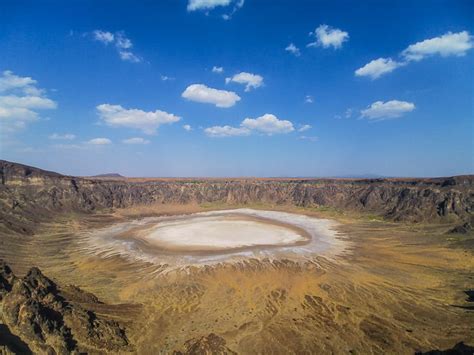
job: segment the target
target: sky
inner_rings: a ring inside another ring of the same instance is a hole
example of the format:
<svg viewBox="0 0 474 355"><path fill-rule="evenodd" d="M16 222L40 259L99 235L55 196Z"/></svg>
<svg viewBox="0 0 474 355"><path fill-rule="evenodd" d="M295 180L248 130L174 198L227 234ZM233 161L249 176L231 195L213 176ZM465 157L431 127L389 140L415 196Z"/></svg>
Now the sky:
<svg viewBox="0 0 474 355"><path fill-rule="evenodd" d="M91 175L114 172L127 176L149 177L252 176L266 177L401 176L448 176L474 173L474 2L469 0L392 1L174 0L150 1L44 1L0 0L0 158L72 175Z"/></svg>

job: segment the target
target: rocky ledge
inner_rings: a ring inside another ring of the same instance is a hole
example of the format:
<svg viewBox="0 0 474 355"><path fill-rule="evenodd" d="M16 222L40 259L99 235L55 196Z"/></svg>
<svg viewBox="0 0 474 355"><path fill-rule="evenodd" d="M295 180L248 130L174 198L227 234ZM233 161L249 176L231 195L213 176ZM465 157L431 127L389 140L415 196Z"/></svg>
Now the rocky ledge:
<svg viewBox="0 0 474 355"><path fill-rule="evenodd" d="M133 351L123 327L118 323L87 309L84 304L100 303L96 297L73 286L67 293L57 287L54 282L42 274L38 268L32 268L25 277L21 278L16 277L8 266L0 259L0 353L33 353L62 354L77 353L124 352Z"/></svg>
<svg viewBox="0 0 474 355"><path fill-rule="evenodd" d="M0 354L63 354L136 353L136 350L127 337L125 327L114 320L105 318L104 314L111 313L110 316L116 318L111 306L100 302L97 297L74 286L61 287L44 275L38 268L34 267L22 278L16 277L10 268L4 261L0 260ZM172 353L177 355L198 354L237 354L226 346L226 341L217 335L212 333L206 336L191 339L185 342L180 349ZM140 306L127 305L127 308Z"/></svg>

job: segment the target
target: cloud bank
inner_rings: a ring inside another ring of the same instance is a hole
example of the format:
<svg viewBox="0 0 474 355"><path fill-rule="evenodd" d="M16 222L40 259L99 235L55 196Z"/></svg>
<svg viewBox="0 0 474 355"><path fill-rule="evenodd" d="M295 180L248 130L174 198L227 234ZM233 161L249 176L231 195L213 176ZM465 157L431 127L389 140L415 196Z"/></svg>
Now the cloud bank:
<svg viewBox="0 0 474 355"><path fill-rule="evenodd" d="M39 120L39 111L44 110L51 110L57 108L57 103L46 96L45 91L37 87L37 81L29 77L23 77L15 75L12 71L3 71L0 77L0 123L4 132L11 132L25 127L29 123Z"/></svg>

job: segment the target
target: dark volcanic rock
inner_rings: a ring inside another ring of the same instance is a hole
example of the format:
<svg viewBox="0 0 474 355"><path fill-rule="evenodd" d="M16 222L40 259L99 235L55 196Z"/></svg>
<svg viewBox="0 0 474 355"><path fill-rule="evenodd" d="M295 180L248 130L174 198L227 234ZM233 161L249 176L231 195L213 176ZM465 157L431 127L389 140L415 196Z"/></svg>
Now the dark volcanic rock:
<svg viewBox="0 0 474 355"><path fill-rule="evenodd" d="M305 207L328 207L342 210L367 212L379 215L397 221L424 222L449 221L450 222L471 220L474 207L474 176L462 176L447 178L419 179L205 179L198 180L184 179L100 179L71 177L5 161L0 161L0 217L4 223L0 226L0 230L13 231L23 234L33 233L36 223L49 219L54 212L87 212L109 208L121 208L139 205L168 204L207 203L247 204L258 203L278 205L293 205Z"/></svg>
<svg viewBox="0 0 474 355"><path fill-rule="evenodd" d="M468 222L465 223L457 226L450 230L448 233L453 234L468 234L472 229L472 227L470 223Z"/></svg>
<svg viewBox="0 0 474 355"><path fill-rule="evenodd" d="M210 334L197 339L193 339L189 340L185 343L183 351L177 351L173 353L176 355L211 355L238 354L226 346L226 341L222 338L213 333Z"/></svg>
<svg viewBox="0 0 474 355"><path fill-rule="evenodd" d="M0 293L2 297L0 305L2 310L0 321L4 323L3 326L17 338L17 344L24 344L35 352L65 354L75 351L81 352L98 351L127 351L132 350L124 331L117 322L103 318L75 303L70 302L61 296L60 291L55 283L43 275L39 269L33 267L24 278L16 278L4 262L0 260ZM95 300L90 296L85 296L89 300Z"/></svg>
<svg viewBox="0 0 474 355"><path fill-rule="evenodd" d="M12 284L15 278L15 277L10 268L3 260L0 260L0 302L6 294L11 291L12 287Z"/></svg>
<svg viewBox="0 0 474 355"><path fill-rule="evenodd" d="M474 347L468 345L463 343L464 342L459 342L461 343L456 344L453 348L444 350L433 350L426 352L417 352L416 355L470 355L474 354Z"/></svg>
<svg viewBox="0 0 474 355"><path fill-rule="evenodd" d="M467 301L468 302L474 302L474 290L467 290L463 292L468 296Z"/></svg>
<svg viewBox="0 0 474 355"><path fill-rule="evenodd" d="M32 354L31 350L25 342L24 342L18 337L11 333L10 329L4 324L0 324L0 354L4 355L15 354Z"/></svg>

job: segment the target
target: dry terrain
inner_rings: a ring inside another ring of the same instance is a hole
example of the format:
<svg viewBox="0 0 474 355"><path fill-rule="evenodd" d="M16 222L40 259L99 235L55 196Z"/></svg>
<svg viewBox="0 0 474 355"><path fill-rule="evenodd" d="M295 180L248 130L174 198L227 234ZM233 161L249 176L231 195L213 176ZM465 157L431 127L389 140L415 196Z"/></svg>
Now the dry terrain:
<svg viewBox="0 0 474 355"><path fill-rule="evenodd" d="M325 353L348 354L411 354L455 347L468 353L474 344L474 254L474 236L472 231L473 177L420 181L326 181L322 182L266 181L137 181L63 177L31 168L26 175L23 167L4 161L2 171L1 202L0 257L6 264L0 265L0 349L20 353L24 352L153 353L265 353L284 354ZM180 214L241 207L297 213L337 221L337 237L345 247L334 253L301 258L248 258L209 265L191 265L173 268L165 263L142 261L86 247L84 236L97 229L145 217Z"/></svg>

